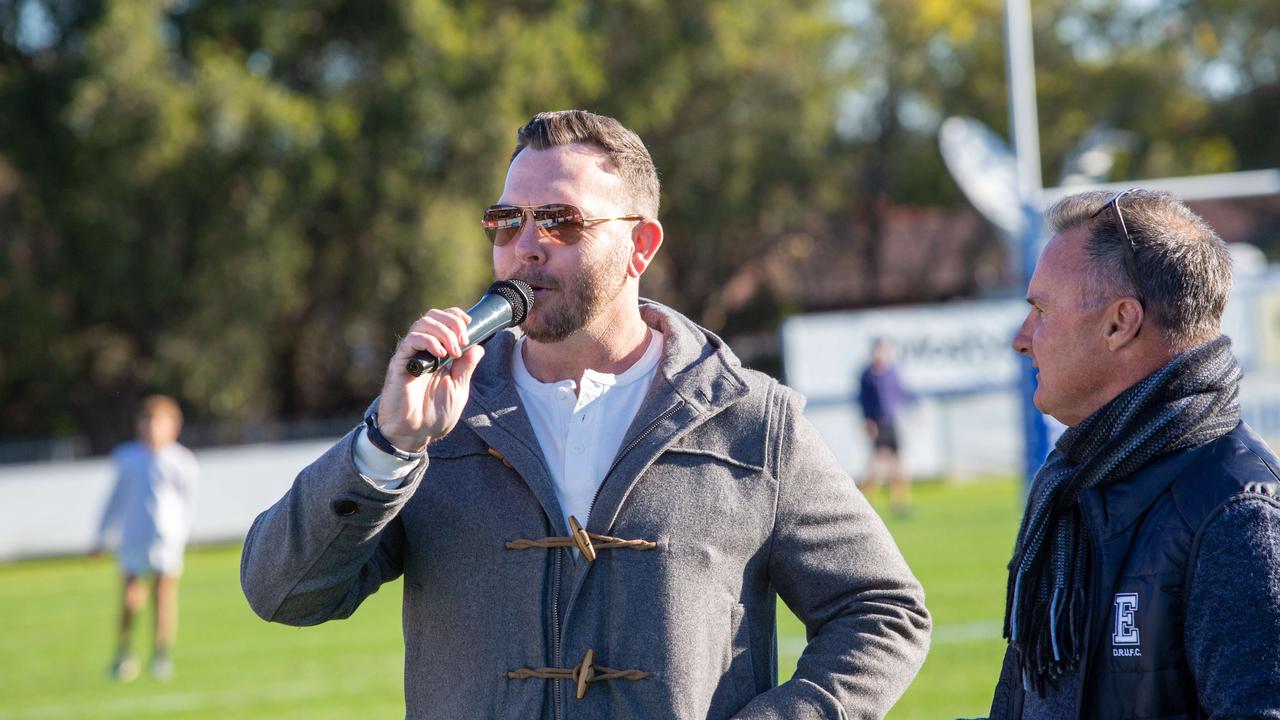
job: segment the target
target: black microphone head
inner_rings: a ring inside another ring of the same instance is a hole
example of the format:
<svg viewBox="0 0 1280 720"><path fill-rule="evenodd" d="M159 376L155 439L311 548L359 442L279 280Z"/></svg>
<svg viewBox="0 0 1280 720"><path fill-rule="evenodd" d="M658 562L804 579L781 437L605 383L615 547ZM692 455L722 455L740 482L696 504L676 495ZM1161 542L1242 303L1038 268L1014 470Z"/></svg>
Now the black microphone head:
<svg viewBox="0 0 1280 720"><path fill-rule="evenodd" d="M497 294L506 300L512 307L512 318L511 325L519 325L527 316L528 312L533 305L534 299L532 288L526 282L515 279L497 281L489 287L486 294Z"/></svg>

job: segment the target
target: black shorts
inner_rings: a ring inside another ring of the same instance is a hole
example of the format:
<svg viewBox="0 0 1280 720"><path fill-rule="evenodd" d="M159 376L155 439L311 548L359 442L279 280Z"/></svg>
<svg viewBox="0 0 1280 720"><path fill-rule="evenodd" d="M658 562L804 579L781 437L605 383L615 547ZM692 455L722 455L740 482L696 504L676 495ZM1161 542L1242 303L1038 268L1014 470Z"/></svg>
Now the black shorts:
<svg viewBox="0 0 1280 720"><path fill-rule="evenodd" d="M873 442L873 446L876 450L883 449L887 449L896 453L899 450L897 430L893 423L884 421L873 421L877 429L876 437Z"/></svg>

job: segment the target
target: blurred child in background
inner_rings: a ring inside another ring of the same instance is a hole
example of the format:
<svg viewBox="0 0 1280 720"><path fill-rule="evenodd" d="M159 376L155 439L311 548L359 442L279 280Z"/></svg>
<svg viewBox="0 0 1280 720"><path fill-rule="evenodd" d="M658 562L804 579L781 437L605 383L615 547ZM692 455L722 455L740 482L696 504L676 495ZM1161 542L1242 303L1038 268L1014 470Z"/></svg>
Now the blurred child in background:
<svg viewBox="0 0 1280 720"><path fill-rule="evenodd" d="M135 679L142 668L132 649L133 626L147 598L146 577L151 577L154 602L154 647L150 670L157 679L168 680L173 674L172 648L176 636L178 605L178 581L183 568L183 557L191 526L193 493L197 478L197 465L191 452L176 441L182 426L182 413L175 399L161 395L146 397L137 417L137 439L118 446L111 454L117 476L98 530L94 554L101 553L109 533L118 528L118 559L123 578L123 588L117 652L110 671L115 679L126 682Z"/></svg>

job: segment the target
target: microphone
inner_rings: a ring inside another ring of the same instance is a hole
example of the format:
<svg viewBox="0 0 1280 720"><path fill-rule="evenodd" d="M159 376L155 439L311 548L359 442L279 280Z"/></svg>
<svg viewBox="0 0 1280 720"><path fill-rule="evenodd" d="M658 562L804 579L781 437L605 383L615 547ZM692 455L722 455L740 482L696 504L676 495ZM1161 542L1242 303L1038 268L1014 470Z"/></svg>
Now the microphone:
<svg viewBox="0 0 1280 720"><path fill-rule="evenodd" d="M478 302L466 312L472 318L467 326L469 339L463 350L484 342L503 329L520 324L526 317L534 301L532 289L528 284L520 280L501 280L492 284ZM434 372L446 362L425 351L418 351L407 363L406 370L415 377Z"/></svg>

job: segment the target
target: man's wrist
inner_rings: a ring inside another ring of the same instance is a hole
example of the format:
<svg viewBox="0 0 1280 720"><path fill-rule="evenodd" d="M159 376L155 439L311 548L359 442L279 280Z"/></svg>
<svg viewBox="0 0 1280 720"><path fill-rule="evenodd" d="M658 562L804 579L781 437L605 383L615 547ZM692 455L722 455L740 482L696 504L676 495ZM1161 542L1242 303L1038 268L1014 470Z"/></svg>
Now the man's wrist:
<svg viewBox="0 0 1280 720"><path fill-rule="evenodd" d="M387 491L400 489L414 471L427 462L426 458L416 461L402 460L386 453L374 446L365 427L358 428L352 451L352 461L358 473L380 489Z"/></svg>
<svg viewBox="0 0 1280 720"><path fill-rule="evenodd" d="M378 426L376 411L365 416L364 423L366 427L366 436L374 446L381 451L398 459L408 461L418 461L426 455L425 449L417 451L409 451L399 448L383 435Z"/></svg>

